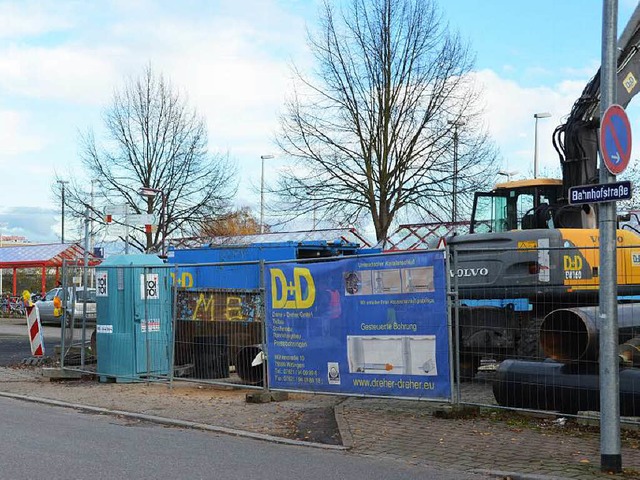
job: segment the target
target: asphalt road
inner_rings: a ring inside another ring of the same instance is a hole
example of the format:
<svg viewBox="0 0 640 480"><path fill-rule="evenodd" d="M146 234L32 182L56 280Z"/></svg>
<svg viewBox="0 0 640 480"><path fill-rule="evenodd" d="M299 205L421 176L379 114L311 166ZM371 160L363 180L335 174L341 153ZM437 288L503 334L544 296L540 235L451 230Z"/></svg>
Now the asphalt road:
<svg viewBox="0 0 640 480"><path fill-rule="evenodd" d="M31 355L30 345L26 323L26 319L14 318L0 318L0 366L9 366L21 363L23 359L30 357ZM45 347L45 355L51 355L55 346L60 344L60 328L51 326L43 326L43 332ZM80 338L81 329L77 329L77 338Z"/></svg>
<svg viewBox="0 0 640 480"><path fill-rule="evenodd" d="M2 448L2 466L0 478L21 479L45 478L50 479L89 478L93 480L121 478L134 479L208 479L277 480L292 479L355 480L438 479L442 480L465 479L479 479L484 477L413 466L397 461L358 456L344 452L278 444L244 438L186 429L172 428L105 415L86 414L73 410L49 406L0 397L0 409L3 419L0 425L0 444Z"/></svg>

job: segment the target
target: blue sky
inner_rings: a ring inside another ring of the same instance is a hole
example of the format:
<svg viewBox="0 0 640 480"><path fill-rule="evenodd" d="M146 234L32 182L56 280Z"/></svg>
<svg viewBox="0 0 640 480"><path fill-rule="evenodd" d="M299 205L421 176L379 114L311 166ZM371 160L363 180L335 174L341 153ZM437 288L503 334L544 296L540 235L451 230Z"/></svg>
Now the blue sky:
<svg viewBox="0 0 640 480"><path fill-rule="evenodd" d="M275 153L272 139L283 102L291 87L290 62L308 70L311 65L305 42L305 27L315 27L318 0L142 0L64 1L0 1L0 164L3 179L0 191L0 232L26 236L33 241L60 241L60 207L52 193L56 173L65 178L84 178L78 167L78 134L92 128L100 134L102 112L109 104L112 93L128 77L138 75L148 63L169 77L208 121L210 150L229 154L238 165L241 185L236 203L259 210L260 155ZM533 113L550 112L552 116L539 122L541 172L557 173L558 158L551 145L551 134L600 64L601 0L576 0L521 2L502 0L440 0L439 5L451 28L468 40L477 57L475 77L483 87L487 126L501 151L500 167L528 176L532 170L534 127ZM620 34L637 2L619 0ZM287 159L277 158L267 161L267 181L274 181ZM78 229L67 224L65 239L79 237ZM629 109L632 124L637 123L639 109Z"/></svg>

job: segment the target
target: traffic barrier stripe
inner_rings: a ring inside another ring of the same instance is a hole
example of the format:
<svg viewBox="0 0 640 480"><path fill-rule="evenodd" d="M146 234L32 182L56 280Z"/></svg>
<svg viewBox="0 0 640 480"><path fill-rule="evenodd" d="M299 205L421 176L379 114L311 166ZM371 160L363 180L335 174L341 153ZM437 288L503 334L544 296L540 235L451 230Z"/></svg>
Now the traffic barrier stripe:
<svg viewBox="0 0 640 480"><path fill-rule="evenodd" d="M44 346L38 308L34 305L30 305L26 307L27 317L27 323L29 334L31 350L32 356L40 357L44 356Z"/></svg>

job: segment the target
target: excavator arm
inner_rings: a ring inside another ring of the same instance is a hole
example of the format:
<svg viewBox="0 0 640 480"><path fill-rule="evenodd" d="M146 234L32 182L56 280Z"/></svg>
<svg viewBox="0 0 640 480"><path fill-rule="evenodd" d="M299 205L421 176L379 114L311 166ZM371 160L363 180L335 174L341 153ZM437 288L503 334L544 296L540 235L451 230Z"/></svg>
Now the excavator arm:
<svg viewBox="0 0 640 480"><path fill-rule="evenodd" d="M586 86L579 99L575 102L565 123L557 127L553 135L553 144L559 155L562 168L563 188L563 198L568 199L568 189L575 186L599 183L598 158L598 130L600 123L600 69ZM617 80L617 103L623 107L627 106L635 95L640 91L640 57L639 53L640 43L640 5L639 3L618 41Z"/></svg>

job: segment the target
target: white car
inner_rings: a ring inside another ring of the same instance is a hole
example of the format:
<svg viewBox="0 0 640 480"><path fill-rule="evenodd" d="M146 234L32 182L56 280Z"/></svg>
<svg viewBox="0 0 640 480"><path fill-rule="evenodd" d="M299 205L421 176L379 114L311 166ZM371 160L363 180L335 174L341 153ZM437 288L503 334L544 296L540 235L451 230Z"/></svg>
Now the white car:
<svg viewBox="0 0 640 480"><path fill-rule="evenodd" d="M84 307L86 304L86 319L90 322L95 322L96 318L96 288L72 287L67 288L66 302L67 300L66 317L70 319L73 316L77 325L82 320ZM40 319L42 323L52 323L61 324L62 315L56 317L54 314L54 298L58 296L62 302L63 291L63 287L57 287L47 292L46 296L35 303L38 308Z"/></svg>

